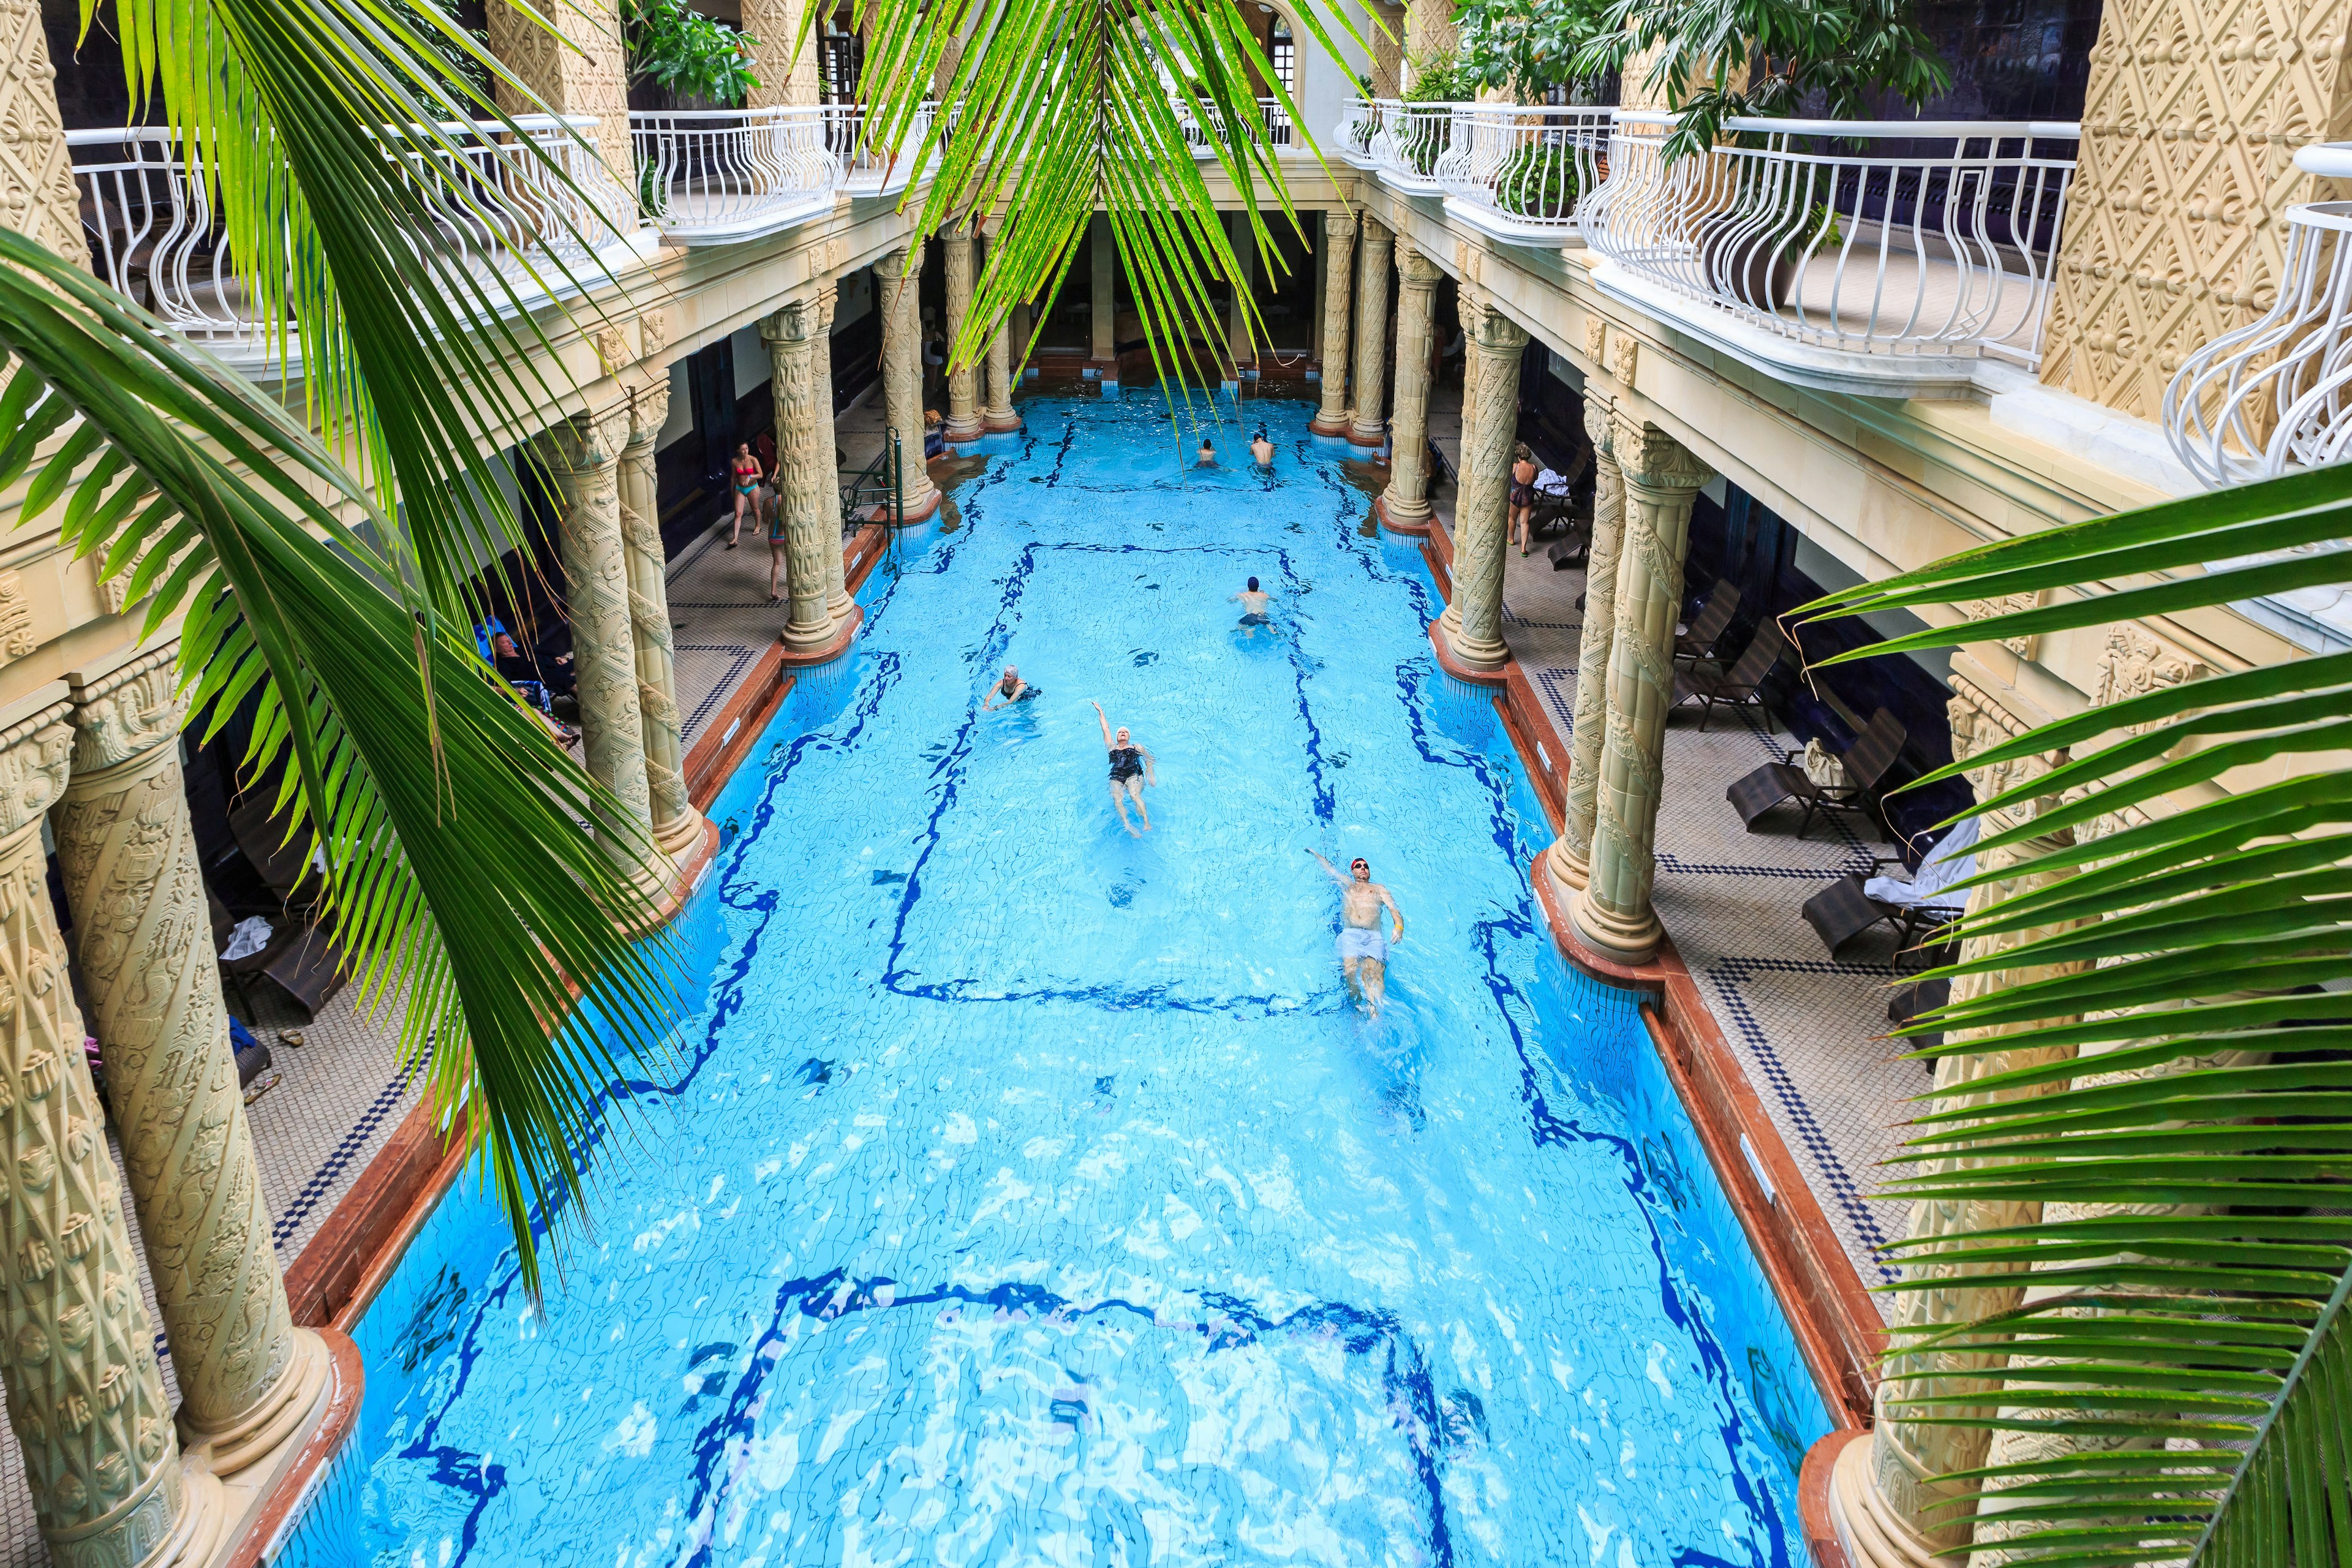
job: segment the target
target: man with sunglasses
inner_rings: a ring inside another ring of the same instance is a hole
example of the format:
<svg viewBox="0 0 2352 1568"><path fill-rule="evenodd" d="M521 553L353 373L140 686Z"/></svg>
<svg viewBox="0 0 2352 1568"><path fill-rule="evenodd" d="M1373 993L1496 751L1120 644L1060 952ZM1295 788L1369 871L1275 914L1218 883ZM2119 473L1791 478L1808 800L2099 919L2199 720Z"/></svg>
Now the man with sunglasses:
<svg viewBox="0 0 2352 1568"><path fill-rule="evenodd" d="M1369 861L1360 857L1350 862L1350 875L1343 876L1323 855L1310 848L1309 852L1343 890L1342 926L1336 942L1349 994L1367 1001L1370 1013L1377 1017L1384 1002L1384 970L1390 946L1403 940L1402 917L1387 888L1371 881ZM1393 936L1383 938L1379 917L1384 906L1393 922Z"/></svg>

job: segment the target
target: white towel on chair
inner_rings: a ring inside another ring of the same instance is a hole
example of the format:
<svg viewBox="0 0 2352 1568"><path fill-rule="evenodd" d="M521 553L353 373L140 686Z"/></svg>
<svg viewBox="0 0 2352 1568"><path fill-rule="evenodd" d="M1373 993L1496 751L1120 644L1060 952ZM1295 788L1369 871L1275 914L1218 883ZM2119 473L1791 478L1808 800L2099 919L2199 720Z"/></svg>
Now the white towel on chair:
<svg viewBox="0 0 2352 1568"><path fill-rule="evenodd" d="M1946 895L1946 890L1954 883L1974 874L1973 848L1979 837L1979 819L1972 817L1957 826L1931 849L1914 876L1907 880L1888 877L1874 877L1865 880L1864 892L1870 898L1904 907L1959 909L1965 905L1965 895Z"/></svg>

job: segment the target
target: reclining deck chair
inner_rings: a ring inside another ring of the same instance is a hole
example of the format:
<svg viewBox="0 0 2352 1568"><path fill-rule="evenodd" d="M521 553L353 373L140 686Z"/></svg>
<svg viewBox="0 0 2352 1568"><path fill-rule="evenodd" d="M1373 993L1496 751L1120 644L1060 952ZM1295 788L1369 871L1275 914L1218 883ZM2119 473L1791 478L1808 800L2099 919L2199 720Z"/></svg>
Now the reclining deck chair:
<svg viewBox="0 0 2352 1568"><path fill-rule="evenodd" d="M1807 900L1801 912L1833 958L1845 942L1883 922L1896 932L1898 966L1904 952L1916 950L1921 937L1957 918L1965 910L1966 893L1949 891L1952 884L1974 874L1978 823L1973 817L1958 825L1932 847L1910 879L1883 873L1883 868L1900 868L1899 857L1874 859L1872 875L1850 874L1836 880Z"/></svg>
<svg viewBox="0 0 2352 1568"><path fill-rule="evenodd" d="M1786 637L1776 622L1763 622L1738 661L1727 668L1695 664L1676 671L1671 710L1696 700L1702 707L1701 731L1706 728L1714 706L1761 705L1761 686L1786 649Z"/></svg>
<svg viewBox="0 0 2352 1568"><path fill-rule="evenodd" d="M1676 637L1673 657L1675 662L1709 659L1725 662L1717 648L1741 600L1741 590L1725 579L1717 578L1698 612L1683 633Z"/></svg>
<svg viewBox="0 0 2352 1568"><path fill-rule="evenodd" d="M1878 787L1889 773L1907 738L1907 731L1888 709L1881 707L1852 745L1840 757L1845 776L1843 783L1818 785L1801 768L1802 751L1790 751L1783 761L1766 764L1728 785L1726 797L1751 833L1758 819L1782 802L1793 800L1803 804L1804 812L1797 837L1804 838L1815 816L1847 813L1869 816L1876 808Z"/></svg>

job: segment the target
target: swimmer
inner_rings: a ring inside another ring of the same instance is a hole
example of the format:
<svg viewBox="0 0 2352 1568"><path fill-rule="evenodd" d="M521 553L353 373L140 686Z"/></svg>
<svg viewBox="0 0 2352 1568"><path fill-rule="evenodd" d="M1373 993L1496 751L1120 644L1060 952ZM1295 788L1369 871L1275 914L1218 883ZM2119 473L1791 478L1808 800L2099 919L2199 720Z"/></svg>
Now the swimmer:
<svg viewBox="0 0 2352 1568"><path fill-rule="evenodd" d="M1007 706L1038 698L1040 689L1025 682L1020 676L1015 666L1007 664L999 680L992 685L982 704L982 711L992 710L1001 701Z"/></svg>
<svg viewBox="0 0 2352 1568"><path fill-rule="evenodd" d="M1211 440L1204 437L1200 446L1195 466L1205 468L1216 466L1216 455L1214 447Z"/></svg>
<svg viewBox="0 0 2352 1568"><path fill-rule="evenodd" d="M1336 942L1349 993L1367 1001L1371 1016L1378 1016L1384 1001L1384 972L1390 945L1402 941L1403 928L1401 913L1386 887L1371 881L1368 860L1359 858L1350 862L1351 876L1344 876L1318 852L1308 851L1343 889L1342 927ZM1393 937L1384 939L1380 929L1380 910L1385 906L1394 922Z"/></svg>
<svg viewBox="0 0 2352 1568"><path fill-rule="evenodd" d="M1254 459L1260 469L1271 471L1276 449L1263 428L1254 436L1250 448Z"/></svg>
<svg viewBox="0 0 2352 1568"><path fill-rule="evenodd" d="M1244 612L1237 624L1246 629L1245 637L1254 637L1255 628L1268 626L1272 624L1268 612L1272 602L1271 595L1261 591L1258 579L1254 576L1248 578L1245 589L1229 597L1228 603L1237 602L1243 605Z"/></svg>
<svg viewBox="0 0 2352 1568"><path fill-rule="evenodd" d="M1140 835L1127 815L1127 800L1131 799L1141 820L1143 832L1151 830L1141 790L1147 783L1156 788L1156 764L1150 752L1133 743L1129 728L1119 727L1114 735L1098 700L1093 704L1100 721L1108 758L1110 795L1120 821L1133 837Z"/></svg>

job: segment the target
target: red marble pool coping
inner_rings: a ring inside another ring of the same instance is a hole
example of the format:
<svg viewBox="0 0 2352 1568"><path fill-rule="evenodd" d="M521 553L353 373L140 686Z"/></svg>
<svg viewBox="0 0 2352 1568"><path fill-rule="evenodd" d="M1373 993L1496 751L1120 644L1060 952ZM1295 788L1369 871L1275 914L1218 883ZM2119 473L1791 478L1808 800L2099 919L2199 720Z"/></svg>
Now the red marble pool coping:
<svg viewBox="0 0 2352 1568"><path fill-rule="evenodd" d="M218 1560L218 1568L256 1568L278 1557L284 1533L295 1521L355 1425L364 1388L364 1370L358 1349L345 1333L323 1329L320 1333L331 1355L331 1384L325 1414L284 1476L280 1478L268 1500L226 1557Z"/></svg>

